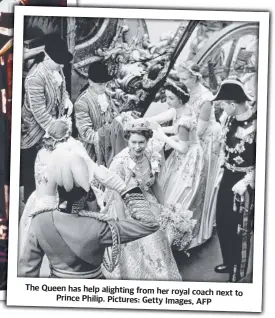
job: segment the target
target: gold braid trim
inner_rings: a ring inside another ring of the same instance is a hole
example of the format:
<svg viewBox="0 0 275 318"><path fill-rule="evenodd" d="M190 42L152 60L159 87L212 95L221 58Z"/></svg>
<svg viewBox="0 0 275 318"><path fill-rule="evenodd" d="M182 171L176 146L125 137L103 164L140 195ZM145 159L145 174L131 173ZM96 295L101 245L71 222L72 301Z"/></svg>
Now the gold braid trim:
<svg viewBox="0 0 275 318"><path fill-rule="evenodd" d="M83 210L78 213L79 216L84 216L94 218L100 221L107 222L111 231L113 244L112 247L111 259L109 259L105 255L103 259L103 264L107 271L109 272L113 272L113 271L117 265L120 259L121 251L121 245L120 234L116 224L115 220L109 217L108 215L96 212L87 211Z"/></svg>

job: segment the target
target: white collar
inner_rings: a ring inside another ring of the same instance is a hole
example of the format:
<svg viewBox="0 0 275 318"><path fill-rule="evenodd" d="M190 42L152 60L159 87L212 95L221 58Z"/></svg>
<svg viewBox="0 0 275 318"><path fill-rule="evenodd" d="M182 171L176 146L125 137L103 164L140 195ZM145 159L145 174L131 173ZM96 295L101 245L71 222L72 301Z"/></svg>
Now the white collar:
<svg viewBox="0 0 275 318"><path fill-rule="evenodd" d="M243 113L239 115L236 115L235 117L237 121L245 121L247 120L252 116L253 112L251 108L249 107L246 112Z"/></svg>

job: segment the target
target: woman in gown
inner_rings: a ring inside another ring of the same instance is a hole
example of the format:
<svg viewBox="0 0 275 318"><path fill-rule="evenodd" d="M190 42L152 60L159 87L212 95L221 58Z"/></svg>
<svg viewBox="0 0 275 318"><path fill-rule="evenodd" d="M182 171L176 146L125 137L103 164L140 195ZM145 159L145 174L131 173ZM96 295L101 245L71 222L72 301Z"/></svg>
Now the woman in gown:
<svg viewBox="0 0 275 318"><path fill-rule="evenodd" d="M159 182L162 185L164 201L168 204L180 203L184 212L188 210L193 212L193 219L197 221L196 227L193 231L193 235L192 242L197 240L199 233L203 210L205 187L206 179L204 173L204 161L203 150L197 135L197 124L196 117L189 105L188 106L189 94L187 88L184 84L174 79L169 78L166 83L166 94L169 110L153 117L149 118L150 121L156 121L160 123L173 119L173 125L169 127L160 127L154 132L154 136L173 149L173 151L166 161L160 175ZM167 136L166 133L175 134L170 137Z"/></svg>
<svg viewBox="0 0 275 318"><path fill-rule="evenodd" d="M125 137L128 141L128 147L115 156L110 166L110 170L116 172L125 182L127 186L140 186L151 207L151 210L156 217L160 217L160 203L162 203L162 197L157 178L160 166L160 154L152 151L147 147L148 141L153 135L151 124L146 119L130 121L125 125ZM105 272L106 278L113 279L178 281L182 280L167 237L163 230L159 229L157 232L145 238L124 245L121 250L120 260L115 269L112 273ZM130 218L129 212L125 207L121 199L116 192L107 190L105 194L106 205L109 215L117 219Z"/></svg>
<svg viewBox="0 0 275 318"><path fill-rule="evenodd" d="M221 147L221 135L222 131L221 126L216 120L215 115L214 106L212 102L213 96L211 92L200 82L201 77L198 66L187 62L178 66L178 75L180 79L187 87L190 94L189 104L196 115L197 125L197 133L203 148L205 164L204 173L207 179L206 184L204 204L199 233L196 240L191 243L191 247L194 247L206 241L212 236L213 228L215 221L217 196L219 185L219 180L221 160L220 161Z"/></svg>
<svg viewBox="0 0 275 318"><path fill-rule="evenodd" d="M25 206L19 225L19 256L26 242L27 234L32 218L38 211L56 209L59 204L59 198L57 185L50 176L49 171L49 165L53 159L53 150L58 149L72 152L76 152L89 162L90 171L89 173L91 179L93 175L92 173L94 166L87 153L83 145L78 141L71 137L72 125L70 118L61 118L58 119L50 125L43 139L43 146L38 153L35 162L35 179L36 189L30 196ZM62 157L62 159L65 163L66 158Z"/></svg>

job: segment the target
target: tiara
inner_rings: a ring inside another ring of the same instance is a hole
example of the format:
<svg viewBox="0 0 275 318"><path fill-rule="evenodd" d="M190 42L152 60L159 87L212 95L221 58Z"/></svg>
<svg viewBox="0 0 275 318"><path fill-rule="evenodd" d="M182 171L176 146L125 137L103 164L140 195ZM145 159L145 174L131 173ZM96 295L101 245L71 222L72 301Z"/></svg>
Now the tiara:
<svg viewBox="0 0 275 318"><path fill-rule="evenodd" d="M136 119L138 120L133 120L126 122L125 127L124 125L124 130L127 131L140 131L140 130L144 131L148 130L152 130L152 126L150 122L148 120L144 119Z"/></svg>
<svg viewBox="0 0 275 318"><path fill-rule="evenodd" d="M166 81L166 85L164 86L169 86L169 85L176 89L177 91L185 96L190 97L190 94L186 91L185 91L178 86L175 82L176 81L170 80L172 79L167 79Z"/></svg>

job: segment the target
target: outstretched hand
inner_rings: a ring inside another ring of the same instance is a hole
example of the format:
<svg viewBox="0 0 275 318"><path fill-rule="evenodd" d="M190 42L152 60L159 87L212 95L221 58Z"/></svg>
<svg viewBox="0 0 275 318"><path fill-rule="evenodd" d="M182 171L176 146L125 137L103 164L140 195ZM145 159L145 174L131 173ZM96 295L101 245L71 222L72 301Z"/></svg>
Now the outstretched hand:
<svg viewBox="0 0 275 318"><path fill-rule="evenodd" d="M160 124L158 122L149 120L150 122L151 129L155 131L162 130L162 128Z"/></svg>
<svg viewBox="0 0 275 318"><path fill-rule="evenodd" d="M111 171L104 166L100 165L95 171L94 175L97 180L103 185L107 188L114 190L120 193L121 193L126 189L126 185L125 183L115 172Z"/></svg>
<svg viewBox="0 0 275 318"><path fill-rule="evenodd" d="M160 140L165 141L167 137L161 126L159 124L159 127L155 130L154 131L154 137Z"/></svg>

